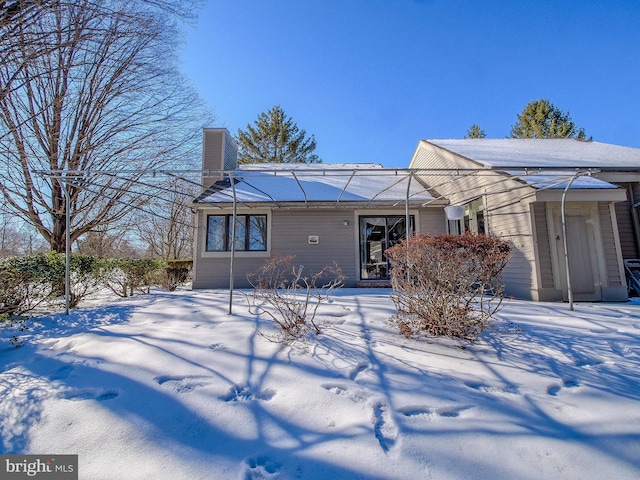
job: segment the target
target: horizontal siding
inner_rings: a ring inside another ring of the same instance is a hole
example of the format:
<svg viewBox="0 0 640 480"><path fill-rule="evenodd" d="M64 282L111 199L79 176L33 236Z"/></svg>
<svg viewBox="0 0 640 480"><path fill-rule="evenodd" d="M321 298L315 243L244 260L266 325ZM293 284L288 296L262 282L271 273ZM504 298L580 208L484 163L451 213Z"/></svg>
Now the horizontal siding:
<svg viewBox="0 0 640 480"><path fill-rule="evenodd" d="M257 271L267 259L276 255L295 255L294 264L305 266L304 271L313 274L336 262L346 276L345 287L354 287L359 279L359 266L358 219L353 209L335 209L331 210L309 209L275 210L270 212L270 252L248 258L239 253L234 261L234 285L238 288L251 288L246 275ZM229 288L229 264L231 260L227 257L217 258L201 257L202 250L198 254L194 277L193 288ZM420 233L442 233L445 229L445 216L442 208L429 207L418 210ZM205 243L206 212L201 212L198 227L198 249L203 250ZM385 210L380 215L396 214L404 215L405 209ZM309 245L309 236L318 236L319 240L318 245ZM370 209L359 213L369 215L376 215L376 209ZM239 210L239 215L248 212ZM345 225L345 219L349 224Z"/></svg>
<svg viewBox="0 0 640 480"><path fill-rule="evenodd" d="M624 285L620 273L620 267L618 260L617 250L614 239L613 225L610 213L609 204L600 202L598 205L598 211L603 244L604 254L606 265L607 284L611 287L616 287Z"/></svg>
<svg viewBox="0 0 640 480"><path fill-rule="evenodd" d="M228 288L230 285L230 258L199 258L196 273L193 283L193 288ZM248 274L256 271L256 266L262 265L265 259L249 258L243 258L237 257L234 261L234 288L246 288L251 287L247 278Z"/></svg>
<svg viewBox="0 0 640 480"><path fill-rule="evenodd" d="M419 230L417 233L424 235L432 235L446 233L446 220L443 208L439 207L440 208L426 208L419 211Z"/></svg>
<svg viewBox="0 0 640 480"><path fill-rule="evenodd" d="M485 218L488 234L497 236L512 243L512 256L504 272L504 277L507 295L523 296L523 292L531 292L535 284L535 255L529 205L525 200L535 193L531 187L497 172L488 170L482 174L454 173L442 173L420 172L416 174L423 183L427 184L434 193L450 200L452 204L462 205L481 196L485 202ZM411 163L411 168L422 169L454 169L479 168L475 163L423 142L417 150Z"/></svg>
<svg viewBox="0 0 640 480"><path fill-rule="evenodd" d="M341 210L295 210L289 211L277 210L273 212L272 225L272 254L295 255L295 264L304 265L306 270L310 274L320 271L326 266L336 262L348 278L348 285L354 286L357 280L356 259L356 242L358 225L353 216L353 211ZM316 245L310 245L308 241L309 236L318 236L320 242ZM350 225L344 226L344 220L348 220Z"/></svg>
<svg viewBox="0 0 640 480"><path fill-rule="evenodd" d="M538 258L540 273L541 288L554 288L551 246L549 240L549 234L546 211L546 204L541 202L533 204L537 246Z"/></svg>
<svg viewBox="0 0 640 480"><path fill-rule="evenodd" d="M628 200L623 202L616 202L615 207L616 217L620 239L620 242L623 258L638 258L638 254L636 246L634 229L631 211L631 202Z"/></svg>

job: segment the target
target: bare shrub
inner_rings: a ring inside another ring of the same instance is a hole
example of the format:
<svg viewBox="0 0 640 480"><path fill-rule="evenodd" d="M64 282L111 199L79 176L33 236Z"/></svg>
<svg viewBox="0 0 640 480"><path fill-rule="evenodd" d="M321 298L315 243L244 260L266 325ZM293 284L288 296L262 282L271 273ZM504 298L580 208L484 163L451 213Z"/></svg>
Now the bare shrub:
<svg viewBox="0 0 640 480"><path fill-rule="evenodd" d="M165 272L162 276L162 286L169 291L174 291L181 285L188 281L192 271L193 261L191 260L167 260L166 265Z"/></svg>
<svg viewBox="0 0 640 480"><path fill-rule="evenodd" d="M321 332L315 321L317 310L321 303L328 300L333 290L342 286L345 277L337 264L325 267L321 270L308 276L304 276L304 265L296 265L292 263L294 255L282 256L276 255L268 260L258 271L248 276L249 280L253 287L253 292L247 295L251 313L257 315L264 314L273 321L279 330L279 336L265 336L271 340L280 342L293 340L305 337L309 333L320 334Z"/></svg>
<svg viewBox="0 0 640 480"><path fill-rule="evenodd" d="M500 307L504 296L504 284L501 274L509 259L511 249L509 243L494 237L470 234L460 235L443 234L431 236L415 236L385 251L392 264L391 274L392 298L398 313L394 317L402 334L411 337L423 332L430 335L455 337L471 341L490 326L490 320Z"/></svg>

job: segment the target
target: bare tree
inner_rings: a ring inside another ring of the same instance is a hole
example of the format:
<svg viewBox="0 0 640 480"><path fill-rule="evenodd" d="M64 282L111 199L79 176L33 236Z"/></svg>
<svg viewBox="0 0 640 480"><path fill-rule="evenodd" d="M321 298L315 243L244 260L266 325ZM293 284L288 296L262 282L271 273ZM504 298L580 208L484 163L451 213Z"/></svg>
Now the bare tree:
<svg viewBox="0 0 640 480"><path fill-rule="evenodd" d="M5 77L0 85L0 99L12 88L13 82L29 61L40 55L47 55L63 45L49 43L49 36L53 31L41 31L29 28L40 16L50 13L54 9L75 4L78 0L0 0L0 43L3 47L0 51L0 63L12 65L13 69L12 74ZM203 0L129 0L133 3L137 3L158 12L168 13L173 17L188 22L195 20L198 8ZM70 25L57 24L51 28L56 28L61 32L74 27ZM92 0L95 6L104 3L100 0ZM16 35L20 35L20 42L15 42ZM45 76L48 72L42 71L38 73ZM26 57L22 55L28 49Z"/></svg>
<svg viewBox="0 0 640 480"><path fill-rule="evenodd" d="M83 255L94 255L101 258L141 258L144 253L141 249L136 248L129 239L130 232L126 229L116 228L109 230L105 228L101 228L89 232L78 240L77 244L77 252Z"/></svg>
<svg viewBox="0 0 640 480"><path fill-rule="evenodd" d="M17 216L32 224L55 251L65 251L65 201L68 195L71 220L70 234L72 243L85 233L113 224L149 200L138 182L146 170L183 167L197 155L202 125L208 121L200 100L178 72L176 57L178 33L175 17L167 14L194 3L175 0L140 0L132 2L77 0L50 2L28 21L11 24L12 37L0 36L0 49L11 48L12 52L0 66L0 85L8 86L0 98L0 191L7 207ZM50 47L37 55L33 54L33 37ZM42 173L58 171L53 177Z"/></svg>
<svg viewBox="0 0 640 480"><path fill-rule="evenodd" d="M148 213L137 216L136 228L140 241L146 244L152 257L165 260L182 259L191 259L193 252L192 248L194 231L193 222L193 215L188 206L197 193L194 187L186 188L180 180L174 179L166 185L162 198L156 198L152 204L152 210Z"/></svg>

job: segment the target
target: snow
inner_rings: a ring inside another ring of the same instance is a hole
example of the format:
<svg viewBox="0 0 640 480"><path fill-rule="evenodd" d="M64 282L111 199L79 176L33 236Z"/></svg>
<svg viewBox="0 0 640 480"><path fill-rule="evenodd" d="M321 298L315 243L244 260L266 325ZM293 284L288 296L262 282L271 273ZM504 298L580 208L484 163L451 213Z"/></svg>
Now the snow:
<svg viewBox="0 0 640 480"><path fill-rule="evenodd" d="M577 303L573 313L566 304L509 301L499 315L499 322L471 345L448 339L408 339L398 334L389 319L395 313L387 289L343 289L318 311L323 334L291 344L270 343L261 333L273 328L266 320L249 315L245 298L239 291L234 295L232 316L227 314L228 293L221 290L162 292L120 300L109 299L76 310L39 318L23 335L24 347L15 349L5 340L16 332L5 327L0 352L0 449L1 453L78 454L80 478L85 479L514 479L640 479L640 303Z"/></svg>
<svg viewBox="0 0 640 480"><path fill-rule="evenodd" d="M361 202L378 201L405 201L410 172L403 169L388 170L377 164L342 164L298 165L254 164L241 166L234 173L234 177L240 181L235 186L236 199L240 202L298 202L311 201L340 202L357 201ZM199 199L197 203L209 203L230 202L233 197L233 190L229 185L215 190ZM418 181L414 179L409 186L409 199L428 202L434 199Z"/></svg>
<svg viewBox="0 0 640 480"><path fill-rule="evenodd" d="M459 139L427 140L427 142L463 156L486 166L496 168L522 167L537 168L577 167L588 168L617 169L631 168L636 169L640 168L640 149L598 142L586 142L572 139Z"/></svg>
<svg viewBox="0 0 640 480"><path fill-rule="evenodd" d="M531 174L521 171L509 171L508 174L516 177L525 183L537 189L555 189L564 190L575 174L574 172L557 172L553 174ZM575 179L571 185L571 189L595 189L599 190L608 189L610 190L620 188L615 185L590 176L580 176Z"/></svg>

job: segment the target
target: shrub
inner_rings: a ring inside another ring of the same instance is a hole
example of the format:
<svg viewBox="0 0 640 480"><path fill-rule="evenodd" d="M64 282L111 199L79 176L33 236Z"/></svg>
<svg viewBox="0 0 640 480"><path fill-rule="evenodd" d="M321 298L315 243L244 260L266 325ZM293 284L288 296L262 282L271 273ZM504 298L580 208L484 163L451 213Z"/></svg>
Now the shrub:
<svg viewBox="0 0 640 480"><path fill-rule="evenodd" d="M168 260L165 270L165 274L162 280L162 284L164 288L170 291L175 291L178 286L186 282L189 278L191 274L193 261L189 260Z"/></svg>
<svg viewBox="0 0 640 480"><path fill-rule="evenodd" d="M150 292L151 286L162 284L162 276L165 265L163 261L151 259L110 258L103 261L104 275L103 279L105 286L118 296L123 297L133 296L135 292L145 294Z"/></svg>
<svg viewBox="0 0 640 480"><path fill-rule="evenodd" d="M341 269L336 265L324 267L321 271L314 273L309 276L304 276L304 265L292 265L295 255L283 256L276 255L270 259L255 273L248 276L254 290L248 297L251 313L256 315L265 314L275 323L280 332L280 336L269 338L275 341L290 341L304 337L309 333L320 334L321 332L315 321L317 310L321 303L328 300L330 295L333 290L342 286L345 278Z"/></svg>
<svg viewBox="0 0 640 480"><path fill-rule="evenodd" d="M39 303L43 301L45 297L42 293L36 294L33 290L32 284L36 278L34 273L21 262L17 260L19 257L4 259L0 261L0 317L7 319L14 315L20 315L34 308Z"/></svg>
<svg viewBox="0 0 640 480"><path fill-rule="evenodd" d="M59 288L60 281L64 282L64 261L60 264L56 253L51 252L47 254L40 254L6 258L0 261L0 312L9 317L26 313L54 297Z"/></svg>
<svg viewBox="0 0 640 480"><path fill-rule="evenodd" d="M497 238L474 234L456 235L444 234L432 236L415 236L387 250L386 253L391 262L392 299L397 310L395 318L401 333L410 338L422 332L432 335L456 337L472 341L483 331L488 328L492 317L499 309L503 299L504 285L501 274L508 261L510 254L509 244Z"/></svg>
<svg viewBox="0 0 640 480"><path fill-rule="evenodd" d="M65 265L65 254L51 252L49 253L7 258L0 260L0 314L13 315L21 315L55 298L64 293ZM102 268L100 260L94 256L72 255L70 259L70 307L76 307L79 301L98 289L100 285Z"/></svg>

